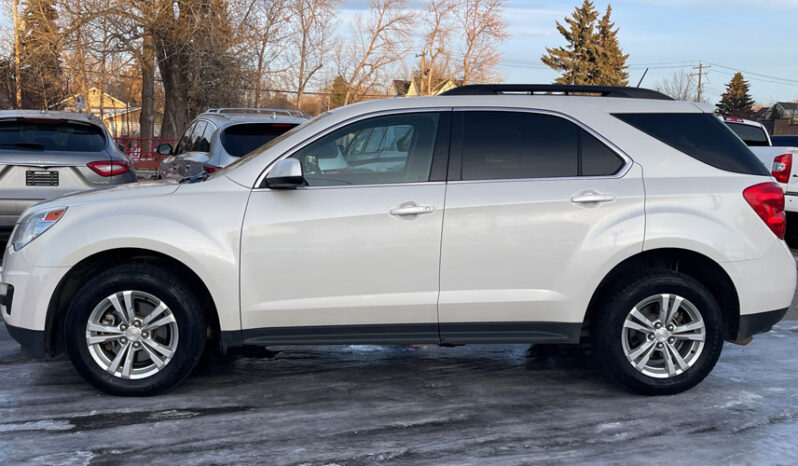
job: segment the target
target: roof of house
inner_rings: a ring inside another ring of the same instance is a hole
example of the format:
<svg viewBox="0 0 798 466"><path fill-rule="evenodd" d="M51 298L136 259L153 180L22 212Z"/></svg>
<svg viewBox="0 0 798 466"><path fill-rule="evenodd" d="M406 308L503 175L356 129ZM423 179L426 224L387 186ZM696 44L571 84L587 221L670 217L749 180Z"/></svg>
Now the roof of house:
<svg viewBox="0 0 798 466"><path fill-rule="evenodd" d="M786 110L793 110L798 109L798 103L794 102L777 102L777 104Z"/></svg>

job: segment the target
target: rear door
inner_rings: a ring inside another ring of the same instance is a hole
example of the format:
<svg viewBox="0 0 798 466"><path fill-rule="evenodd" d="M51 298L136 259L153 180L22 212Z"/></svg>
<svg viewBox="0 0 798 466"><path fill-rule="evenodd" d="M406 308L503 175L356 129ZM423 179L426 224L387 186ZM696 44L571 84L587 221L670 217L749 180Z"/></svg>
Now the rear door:
<svg viewBox="0 0 798 466"><path fill-rule="evenodd" d="M205 167L209 165L211 156L210 151L210 146L212 138L217 128L212 122L201 120L197 123L192 133L190 146L189 150L182 154L179 159L178 166L178 172L181 177L191 177L199 174L205 172Z"/></svg>
<svg viewBox="0 0 798 466"><path fill-rule="evenodd" d="M513 341L534 341L569 342L578 338L584 313L602 266L612 258L641 245L644 233L644 195L641 170L618 151L612 148L596 134L570 120L551 114L517 111L474 111L454 111L455 119L449 181L446 196L441 258L439 311L441 340L445 343Z"/></svg>
<svg viewBox="0 0 798 466"><path fill-rule="evenodd" d="M99 174L88 166L93 162L108 162L112 159L108 149L108 135L102 128L86 122L51 119L29 119L19 118L0 121L0 227L12 227L18 216L27 206L40 201L57 197L73 192L110 185L111 178Z"/></svg>

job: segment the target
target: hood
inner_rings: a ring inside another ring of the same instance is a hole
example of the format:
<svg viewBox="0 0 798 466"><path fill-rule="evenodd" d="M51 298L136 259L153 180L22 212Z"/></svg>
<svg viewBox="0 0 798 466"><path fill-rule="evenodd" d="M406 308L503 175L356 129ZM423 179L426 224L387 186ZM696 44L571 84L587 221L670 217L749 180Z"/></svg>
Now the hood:
<svg viewBox="0 0 798 466"><path fill-rule="evenodd" d="M177 182L163 181L137 182L109 187L77 192L36 204L25 210L38 209L44 207L66 207L86 204L90 204L96 202L112 202L116 200L135 198L140 199L170 195L177 191L180 185Z"/></svg>

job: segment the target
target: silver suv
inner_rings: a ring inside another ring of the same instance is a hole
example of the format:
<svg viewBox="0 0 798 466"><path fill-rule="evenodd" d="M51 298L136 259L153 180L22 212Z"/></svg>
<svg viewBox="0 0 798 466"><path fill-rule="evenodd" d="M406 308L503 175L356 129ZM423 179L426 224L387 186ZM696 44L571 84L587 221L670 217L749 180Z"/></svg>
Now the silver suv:
<svg viewBox="0 0 798 466"><path fill-rule="evenodd" d="M120 151L107 130L97 118L91 115L75 113L31 110L0 110L0 230L9 230L13 227L23 210L33 204L69 193L137 181L130 160Z"/></svg>
<svg viewBox="0 0 798 466"><path fill-rule="evenodd" d="M208 110L197 117L189 126L174 148L168 144L158 145L157 153L168 156L161 162L157 177L180 180L215 171L228 165L294 127L304 123L307 119L301 111L265 108L219 108Z"/></svg>

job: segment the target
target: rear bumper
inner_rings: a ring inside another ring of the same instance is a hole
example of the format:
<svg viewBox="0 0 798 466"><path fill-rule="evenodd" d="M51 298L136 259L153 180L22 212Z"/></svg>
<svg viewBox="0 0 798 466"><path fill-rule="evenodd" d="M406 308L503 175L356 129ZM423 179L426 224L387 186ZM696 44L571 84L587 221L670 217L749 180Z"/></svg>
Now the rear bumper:
<svg viewBox="0 0 798 466"><path fill-rule="evenodd" d="M793 213L798 213L798 193L789 191L785 192L785 211Z"/></svg>
<svg viewBox="0 0 798 466"><path fill-rule="evenodd" d="M787 308L777 310L752 314L744 315L740 316L737 340L742 340L751 336L769 331L773 325L782 320L789 308Z"/></svg>

